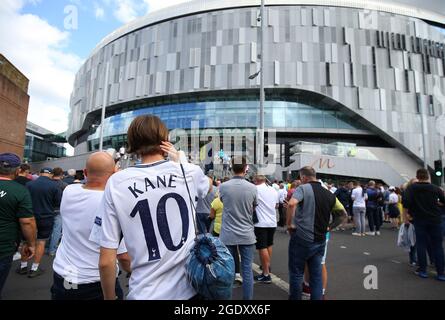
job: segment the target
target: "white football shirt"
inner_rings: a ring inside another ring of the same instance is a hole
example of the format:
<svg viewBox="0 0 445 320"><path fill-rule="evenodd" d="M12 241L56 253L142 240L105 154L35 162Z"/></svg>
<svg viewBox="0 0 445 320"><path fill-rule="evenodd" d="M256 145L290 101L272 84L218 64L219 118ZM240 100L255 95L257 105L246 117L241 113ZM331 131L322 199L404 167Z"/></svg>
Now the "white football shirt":
<svg viewBox="0 0 445 320"><path fill-rule="evenodd" d="M66 187L63 194L60 209L62 224L63 235L53 263L53 270L62 277L71 283L80 284L84 284L100 282L99 266L100 248L99 244L89 239L92 231L97 211L101 203L103 195L103 191L85 189L82 184L74 184ZM119 248L118 253L123 253L127 251L122 240Z"/></svg>
<svg viewBox="0 0 445 320"><path fill-rule="evenodd" d="M108 181L100 210L102 218L101 246L106 248L117 249L122 232L131 259L132 273L129 284L128 300L188 299L197 294L187 280L185 270L185 263L194 242L195 234L191 205L181 169L178 163L165 160L149 164L143 164L128 168L113 175ZM209 180L198 166L186 163L184 167L187 181L190 189L192 201L205 197L209 188Z"/></svg>
<svg viewBox="0 0 445 320"><path fill-rule="evenodd" d="M279 195L277 191L273 187L269 186L265 183L260 184L262 185L257 185L258 197L256 211L259 222L254 225L255 227L268 228L272 228L277 227L276 210L276 204L279 203Z"/></svg>
<svg viewBox="0 0 445 320"><path fill-rule="evenodd" d="M352 192L351 197L353 201L353 207L358 207L362 208L366 207L367 193L363 193L363 189L360 187L356 187Z"/></svg>
<svg viewBox="0 0 445 320"><path fill-rule="evenodd" d="M399 202L399 198L397 194L393 192L389 195L389 204L397 204Z"/></svg>

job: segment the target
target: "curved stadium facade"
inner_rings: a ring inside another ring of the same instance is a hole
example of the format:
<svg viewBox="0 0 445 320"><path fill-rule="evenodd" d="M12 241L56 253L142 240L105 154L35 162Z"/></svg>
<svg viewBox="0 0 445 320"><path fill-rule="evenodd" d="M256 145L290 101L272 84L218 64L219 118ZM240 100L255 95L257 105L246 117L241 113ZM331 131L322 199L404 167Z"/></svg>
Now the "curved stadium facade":
<svg viewBox="0 0 445 320"><path fill-rule="evenodd" d="M286 1L266 0L264 71L266 93L265 114L265 128L276 130L276 140L268 148L276 156L270 160L277 164L277 178L304 165L313 165L321 174L381 179L390 184L400 184L423 163L424 137L426 160L430 168L444 148L444 139L438 125L445 112L445 15L390 2L356 1ZM171 128L192 129L193 122L203 129L256 129L259 122L259 78L248 78L259 70L261 30L259 20L259 0L194 1L155 12L120 28L105 38L94 50L77 74L72 95L68 139L77 154L98 150L101 109L105 101L104 147L120 148L126 141L125 133L132 119L140 114L156 114Z"/></svg>

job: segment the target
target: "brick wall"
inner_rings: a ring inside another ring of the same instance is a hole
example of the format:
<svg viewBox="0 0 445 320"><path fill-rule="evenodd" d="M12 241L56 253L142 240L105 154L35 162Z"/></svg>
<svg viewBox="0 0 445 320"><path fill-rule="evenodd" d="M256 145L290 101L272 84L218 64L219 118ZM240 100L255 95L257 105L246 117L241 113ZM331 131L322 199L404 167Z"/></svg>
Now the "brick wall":
<svg viewBox="0 0 445 320"><path fill-rule="evenodd" d="M21 88L4 75L0 74L0 153L5 152L13 152L23 157L25 139L26 121L28 112L29 98L28 94Z"/></svg>

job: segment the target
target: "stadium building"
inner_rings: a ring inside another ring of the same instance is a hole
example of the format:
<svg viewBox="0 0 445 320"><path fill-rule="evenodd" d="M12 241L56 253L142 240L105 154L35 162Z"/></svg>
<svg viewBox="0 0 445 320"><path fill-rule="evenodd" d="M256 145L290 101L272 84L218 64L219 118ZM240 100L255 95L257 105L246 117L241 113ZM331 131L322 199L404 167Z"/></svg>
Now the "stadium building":
<svg viewBox="0 0 445 320"><path fill-rule="evenodd" d="M193 133L193 127L221 132L225 129L241 129L232 134L248 149L256 144L242 133L257 129L259 122L259 93L260 77L251 77L259 71L260 59L264 58L265 109L265 128L275 130L275 138L267 141L269 162L277 164L275 174L277 178L285 177L304 165L313 165L318 172L333 178L351 177L380 179L389 184L399 185L414 175L425 159L431 169L444 149L445 77L445 12L428 10L420 4L414 7L405 1L314 0L310 1L267 0L265 14L266 31L264 57L260 57L261 33L260 0L209 0L188 2L152 13L123 26L106 37L98 44L76 75L71 101L68 141L75 149L75 154L82 154L99 149L101 113L105 104L104 148L112 147L118 150L125 144L127 129L132 119L141 114L156 114L172 129L184 129Z"/></svg>

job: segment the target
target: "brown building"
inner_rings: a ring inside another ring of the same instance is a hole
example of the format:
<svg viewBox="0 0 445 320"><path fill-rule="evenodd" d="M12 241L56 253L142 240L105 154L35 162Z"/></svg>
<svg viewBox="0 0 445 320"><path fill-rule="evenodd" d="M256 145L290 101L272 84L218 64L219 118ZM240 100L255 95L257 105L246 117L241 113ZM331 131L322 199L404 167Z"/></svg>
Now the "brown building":
<svg viewBox="0 0 445 320"><path fill-rule="evenodd" d="M28 89L29 80L11 63L0 53L0 153L5 152L12 152L17 154L22 157L24 152L25 135L28 111L29 100Z"/></svg>

